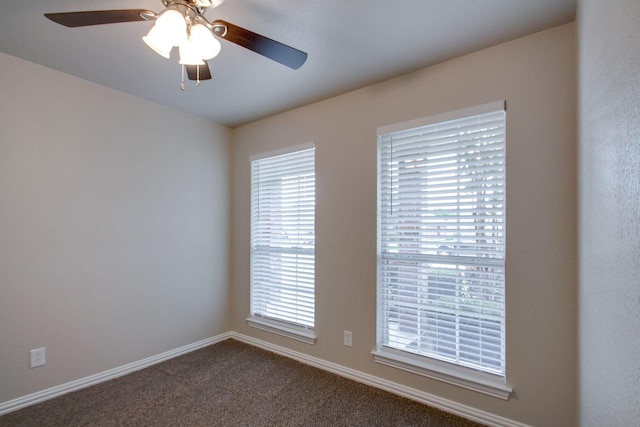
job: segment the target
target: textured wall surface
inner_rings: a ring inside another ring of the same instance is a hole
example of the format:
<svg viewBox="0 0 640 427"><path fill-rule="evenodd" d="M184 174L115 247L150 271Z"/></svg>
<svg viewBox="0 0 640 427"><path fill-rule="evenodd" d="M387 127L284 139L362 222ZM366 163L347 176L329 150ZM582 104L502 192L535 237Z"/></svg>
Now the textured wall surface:
<svg viewBox="0 0 640 427"><path fill-rule="evenodd" d="M580 402L581 424L585 426L625 426L638 425L640 418L640 3L636 0L582 0L579 4L579 82L580 176L580 288Z"/></svg>

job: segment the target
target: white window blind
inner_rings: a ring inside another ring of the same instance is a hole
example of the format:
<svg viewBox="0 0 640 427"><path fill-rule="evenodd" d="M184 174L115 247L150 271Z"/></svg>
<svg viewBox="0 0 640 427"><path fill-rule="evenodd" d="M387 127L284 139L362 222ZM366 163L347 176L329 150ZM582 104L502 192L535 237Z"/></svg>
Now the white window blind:
<svg viewBox="0 0 640 427"><path fill-rule="evenodd" d="M284 154L251 161L252 188L251 213L251 316L281 323L288 328L314 329L315 314L315 148L311 148Z"/></svg>
<svg viewBox="0 0 640 427"><path fill-rule="evenodd" d="M378 350L389 349L403 353L431 358L505 377L505 126L506 114L502 103L498 110L417 126L413 122L408 129L400 126L380 131L378 137L379 160L378 207Z"/></svg>

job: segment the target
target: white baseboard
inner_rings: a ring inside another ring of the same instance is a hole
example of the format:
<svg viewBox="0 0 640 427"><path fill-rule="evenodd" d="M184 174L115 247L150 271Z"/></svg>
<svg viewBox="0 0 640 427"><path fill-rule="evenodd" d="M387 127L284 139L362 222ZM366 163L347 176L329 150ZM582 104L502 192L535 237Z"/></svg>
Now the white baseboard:
<svg viewBox="0 0 640 427"><path fill-rule="evenodd" d="M272 352L361 383L393 393L468 419L491 426L502 427L530 427L530 426L443 398L362 372L331 362L301 353L264 341L234 332L228 332L128 364L15 399L0 404L0 415L8 413L68 393L119 377L224 340L231 338Z"/></svg>
<svg viewBox="0 0 640 427"><path fill-rule="evenodd" d="M341 376L358 382L390 392L468 419L491 426L502 427L531 427L528 425L515 421L440 397L359 371L283 347L235 332L231 332L231 338L298 361L303 363Z"/></svg>
<svg viewBox="0 0 640 427"><path fill-rule="evenodd" d="M55 397L103 382L117 378L167 360L193 351L216 343L232 337L232 333L228 332L190 344L156 355L112 369L105 371L54 387L5 402L0 403L0 415L18 410L19 409L51 399Z"/></svg>

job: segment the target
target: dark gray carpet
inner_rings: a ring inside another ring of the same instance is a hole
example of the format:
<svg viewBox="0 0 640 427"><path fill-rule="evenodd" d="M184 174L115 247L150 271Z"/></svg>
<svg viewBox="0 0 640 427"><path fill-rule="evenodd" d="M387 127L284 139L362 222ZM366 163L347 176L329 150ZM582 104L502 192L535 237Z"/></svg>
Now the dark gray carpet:
<svg viewBox="0 0 640 427"><path fill-rule="evenodd" d="M376 389L233 340L227 340L110 381L81 390L1 416L0 426L439 426L481 426L475 423L392 394Z"/></svg>

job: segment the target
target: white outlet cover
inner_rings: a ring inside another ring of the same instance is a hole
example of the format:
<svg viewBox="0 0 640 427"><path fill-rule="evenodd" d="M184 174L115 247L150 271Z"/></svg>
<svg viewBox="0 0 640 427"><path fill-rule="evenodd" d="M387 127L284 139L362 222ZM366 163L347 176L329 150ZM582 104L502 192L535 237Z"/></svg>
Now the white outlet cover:
<svg viewBox="0 0 640 427"><path fill-rule="evenodd" d="M46 348L42 347L43 348L34 349L30 351L30 367L33 368L47 364L46 363Z"/></svg>
<svg viewBox="0 0 640 427"><path fill-rule="evenodd" d="M344 334L344 345L350 347L352 347L352 332L350 331L346 331L345 329Z"/></svg>

